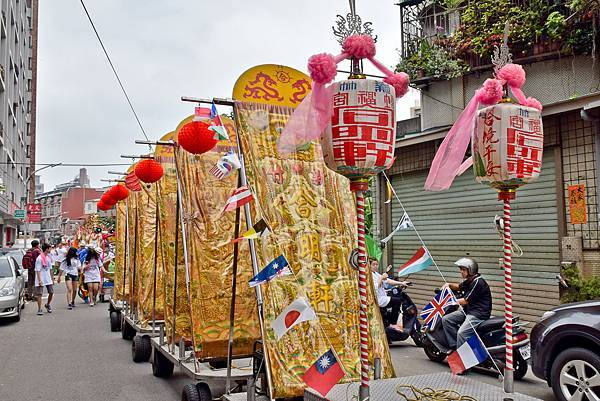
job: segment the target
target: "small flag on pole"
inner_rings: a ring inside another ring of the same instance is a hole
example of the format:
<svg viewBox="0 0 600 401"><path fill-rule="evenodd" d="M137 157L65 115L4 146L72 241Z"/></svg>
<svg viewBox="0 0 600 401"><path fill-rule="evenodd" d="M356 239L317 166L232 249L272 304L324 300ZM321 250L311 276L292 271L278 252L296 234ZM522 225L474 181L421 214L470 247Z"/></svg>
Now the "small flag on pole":
<svg viewBox="0 0 600 401"><path fill-rule="evenodd" d="M285 308L283 310L271 324L271 326L275 333L277 340L281 339L289 329L302 322L316 319L317 317L314 311L307 300L303 297L299 297Z"/></svg>
<svg viewBox="0 0 600 401"><path fill-rule="evenodd" d="M403 216L395 228L390 234L380 241L382 243L385 245L398 231L407 229L414 226L410 218L406 212L404 212Z"/></svg>
<svg viewBox="0 0 600 401"><path fill-rule="evenodd" d="M271 232L271 231L264 219L261 219L255 223L252 228L243 233L239 238L232 240L232 244L238 242L244 239L251 239L264 238L268 236Z"/></svg>
<svg viewBox="0 0 600 401"><path fill-rule="evenodd" d="M453 374L459 374L472 367L478 365L486 360L489 356L485 348L477 336L475 335L471 337L454 352L447 357L448 363Z"/></svg>
<svg viewBox="0 0 600 401"><path fill-rule="evenodd" d="M345 375L332 350L329 350L320 357L306 372L303 377L303 381L310 387L318 392L325 397L332 387L340 381Z"/></svg>
<svg viewBox="0 0 600 401"><path fill-rule="evenodd" d="M210 169L210 173L220 180L230 175L234 170L238 169L242 166L238 157L234 152L230 152L220 158L216 165Z"/></svg>
<svg viewBox="0 0 600 401"><path fill-rule="evenodd" d="M199 121L209 119L211 118L211 109L210 109L203 107L196 107L195 110L195 114L193 120L194 121Z"/></svg>
<svg viewBox="0 0 600 401"><path fill-rule="evenodd" d="M142 188L139 180L133 171L126 175L125 180L125 186L130 190L137 192L142 190Z"/></svg>
<svg viewBox="0 0 600 401"><path fill-rule="evenodd" d="M225 127L220 117L216 108L214 102L211 107L210 117L216 125L212 125L209 129L215 132L214 140L229 140L229 136Z"/></svg>
<svg viewBox="0 0 600 401"><path fill-rule="evenodd" d="M421 247L413 256L409 261L399 268L398 272L398 276L402 276L412 274L423 270L430 266L434 262L431 256L425 247Z"/></svg>
<svg viewBox="0 0 600 401"><path fill-rule="evenodd" d="M444 316L448 307L453 305L457 305L457 302L452 292L448 287L444 287L422 310L421 315L425 325L429 326L429 329L433 329L440 318Z"/></svg>
<svg viewBox="0 0 600 401"><path fill-rule="evenodd" d="M271 280L276 277L284 276L293 274L286 259L282 254L272 261L250 280L249 283L250 287L262 284Z"/></svg>
<svg viewBox="0 0 600 401"><path fill-rule="evenodd" d="M253 194L247 186L242 186L233 191L232 195L230 197L227 201L223 211L223 213L229 211L234 210L240 207L253 200Z"/></svg>
<svg viewBox="0 0 600 401"><path fill-rule="evenodd" d="M386 181L387 187L387 198L385 202L383 203L387 204L391 202L392 198L392 189L391 185L389 181Z"/></svg>

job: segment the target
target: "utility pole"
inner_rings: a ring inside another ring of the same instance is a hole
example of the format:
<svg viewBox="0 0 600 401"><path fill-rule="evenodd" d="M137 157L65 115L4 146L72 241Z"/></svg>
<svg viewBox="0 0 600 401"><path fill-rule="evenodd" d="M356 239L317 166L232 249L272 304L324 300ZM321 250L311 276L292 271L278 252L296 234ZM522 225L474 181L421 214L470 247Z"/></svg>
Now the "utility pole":
<svg viewBox="0 0 600 401"><path fill-rule="evenodd" d="M30 0L32 13L31 28L31 36L32 52L31 56L32 60L31 71L32 71L31 88L31 102L30 119L29 132L30 138L29 147L30 171L34 173L36 160L36 125L37 103L37 66L38 44L38 29L39 7L39 0ZM28 192L28 196L26 196L27 203L33 203L35 198L35 178L26 183L26 192Z"/></svg>

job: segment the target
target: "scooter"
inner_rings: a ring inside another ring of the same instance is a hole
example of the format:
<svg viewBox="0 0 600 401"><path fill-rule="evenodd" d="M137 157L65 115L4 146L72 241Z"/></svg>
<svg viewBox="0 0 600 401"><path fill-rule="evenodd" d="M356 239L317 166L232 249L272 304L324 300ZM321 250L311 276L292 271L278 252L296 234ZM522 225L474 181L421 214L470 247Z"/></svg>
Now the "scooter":
<svg viewBox="0 0 600 401"><path fill-rule="evenodd" d="M505 339L504 318L500 317L492 317L479 325L479 326L475 329L491 357L482 362L478 367L491 371L500 373L496 369L504 370L505 365ZM520 322L520 318L516 315L513 318L513 357L514 379L519 380L525 376L528 368L527 360L530 359L530 341ZM430 330L427 326L423 331L423 349L428 358L432 361L440 363L444 361L451 350L448 346L446 336L440 318ZM449 313L458 309L458 306L453 306L445 313Z"/></svg>
<svg viewBox="0 0 600 401"><path fill-rule="evenodd" d="M418 318L418 310L415 304L405 290L407 286L393 286L393 287L386 290L387 295L397 297L402 299L401 313L402 312L403 331L397 330L389 326L397 323L392 321L392 307L386 307L380 308L385 327L386 336L389 344L396 341L404 341L411 337L417 347L422 347L422 335L421 324ZM407 285L409 286L413 284L408 282Z"/></svg>

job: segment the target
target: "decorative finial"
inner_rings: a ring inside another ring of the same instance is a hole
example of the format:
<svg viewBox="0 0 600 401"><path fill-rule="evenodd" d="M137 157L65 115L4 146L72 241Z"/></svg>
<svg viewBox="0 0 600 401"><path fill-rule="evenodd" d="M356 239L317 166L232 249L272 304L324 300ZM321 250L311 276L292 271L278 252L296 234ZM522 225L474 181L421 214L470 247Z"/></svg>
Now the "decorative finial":
<svg viewBox="0 0 600 401"><path fill-rule="evenodd" d="M501 44L500 48L496 45L494 45L493 55L492 55L491 59L494 66L494 74L497 75L498 71L507 64L512 63L512 55L508 47L509 21L506 21L505 26L503 39L503 43Z"/></svg>
<svg viewBox="0 0 600 401"><path fill-rule="evenodd" d="M342 44L346 38L352 35L370 35L376 42L377 36L373 34L372 22L366 22L363 24L360 16L356 14L355 0L349 0L350 9L350 13L347 14L345 19L342 15L337 15L336 26L332 27L334 35L338 38L338 42Z"/></svg>

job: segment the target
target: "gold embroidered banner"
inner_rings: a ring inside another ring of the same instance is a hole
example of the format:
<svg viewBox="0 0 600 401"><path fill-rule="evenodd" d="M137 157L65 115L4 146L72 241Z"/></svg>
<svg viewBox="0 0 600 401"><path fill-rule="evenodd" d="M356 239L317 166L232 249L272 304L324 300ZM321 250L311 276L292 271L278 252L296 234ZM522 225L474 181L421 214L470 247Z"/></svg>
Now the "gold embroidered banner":
<svg viewBox="0 0 600 401"><path fill-rule="evenodd" d="M348 257L356 242L356 222L354 201L347 179L328 170L323 161L320 146L310 143L288 157L281 157L276 150L277 139L294 109L264 104L239 102L236 106L236 119L244 154L249 185L256 197L254 207L256 219L264 218L274 232L266 238L257 240L257 255L261 269L279 255L286 257L295 275L276 278L263 285L265 333L264 342L271 370L272 396L276 398L302 395L305 387L302 377L308 368L332 346L338 356L346 375L342 382L358 381L360 376L359 311L357 272L349 266ZM270 325L278 314L299 296L306 296L318 317L318 321L309 321L293 327L278 341ZM369 290L369 323L371 331L371 356L381 358L384 378L395 376L379 311Z"/></svg>
<svg viewBox="0 0 600 401"><path fill-rule="evenodd" d="M136 244L138 240L138 222L137 199L139 195L139 192L134 192L129 195L126 201L128 205L128 241L124 244L127 248L127 258L126 262L127 270L127 274L129 278L128 283L129 288L128 290L129 296L127 300L131 309L134 310L137 308L137 287L135 284L137 281L136 277L137 273L136 268L137 249Z"/></svg>
<svg viewBox="0 0 600 401"><path fill-rule="evenodd" d="M142 327L147 326L151 323L153 316L154 294L155 242L156 228L156 193L157 189L156 184L143 184L141 191L135 192L137 204L138 222L138 229L137 248L135 264L136 269L136 281L137 315L139 323ZM157 299L155 311L155 316L157 320L162 320L164 317L163 271L158 259L156 259L156 295Z"/></svg>
<svg viewBox="0 0 600 401"><path fill-rule="evenodd" d="M126 207L125 202L119 202L116 206L116 212L115 243L115 261L113 299L118 300L127 300L129 296L129 291L128 276L123 274L125 270L125 243L126 221Z"/></svg>
<svg viewBox="0 0 600 401"><path fill-rule="evenodd" d="M197 357L202 360L226 357L229 333L229 318L232 288L233 250L235 211L222 213L225 203L237 186L238 179L235 171L230 175L220 180L210 172L224 154L234 150L235 132L231 119L222 117L231 141L221 141L212 151L196 156L189 153L180 148L176 151L183 188L183 193L190 274L191 310ZM255 293L247 284L253 275L248 241L241 241L239 245L234 335L233 342L233 355L251 355L255 341L261 337L257 315ZM245 220L242 213L240 234L244 230Z"/></svg>
<svg viewBox="0 0 600 401"><path fill-rule="evenodd" d="M189 305L187 300L182 238L179 233L178 237L177 280L175 284L175 253L177 193L176 175L173 146L157 145L155 152L155 158L162 166L165 174L157 184L159 193L159 205L160 245L159 250L164 279L163 300L164 304L165 332L170 342L174 336L177 343L182 336L188 343L191 339L191 329ZM160 141L169 141L176 137L175 132L169 132ZM173 308L175 304L175 332L173 332ZM177 290L177 298L173 298L175 286ZM185 123L181 122L178 129Z"/></svg>

